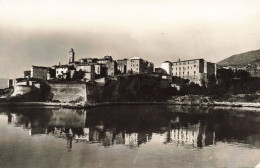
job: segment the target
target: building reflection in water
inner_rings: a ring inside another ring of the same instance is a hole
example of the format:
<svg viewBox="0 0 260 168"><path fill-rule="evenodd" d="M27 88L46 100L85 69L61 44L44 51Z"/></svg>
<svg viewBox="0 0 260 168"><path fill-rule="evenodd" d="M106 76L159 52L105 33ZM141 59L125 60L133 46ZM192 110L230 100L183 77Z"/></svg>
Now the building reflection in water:
<svg viewBox="0 0 260 168"><path fill-rule="evenodd" d="M181 145L189 147L203 147L207 146L212 145L215 143L215 132L208 129L207 128L207 124L206 126L203 122L199 122L198 124L189 125L186 127L176 126L172 128L170 127L168 131L161 135L160 140L163 143L168 144L166 143L173 144L174 144L178 146Z"/></svg>
<svg viewBox="0 0 260 168"><path fill-rule="evenodd" d="M179 112L179 108L173 112L168 109L151 109L144 111L137 109L135 113L131 111L121 112L126 109L112 109L110 113L102 108L94 110L85 110L57 109L44 109L43 111L34 113L26 112L7 113L8 119L8 123L18 127L22 127L28 129L29 135L32 136L43 134L50 135L59 138L63 138L67 150L71 152L74 143L84 142L93 143L99 143L106 147L114 145L124 145L130 148L139 148L142 144L149 143L155 135L160 135L159 143L179 146L200 148L213 145L218 141L236 141L244 143L248 143L247 136L252 142L252 135L259 134L259 122L253 121L247 119L230 117L227 113L218 113L207 111L207 113L201 113L187 112L186 108L184 113ZM254 122L255 127L245 128L241 128L241 122L246 124ZM148 110L156 110L151 112ZM168 112L161 112L166 110Z"/></svg>

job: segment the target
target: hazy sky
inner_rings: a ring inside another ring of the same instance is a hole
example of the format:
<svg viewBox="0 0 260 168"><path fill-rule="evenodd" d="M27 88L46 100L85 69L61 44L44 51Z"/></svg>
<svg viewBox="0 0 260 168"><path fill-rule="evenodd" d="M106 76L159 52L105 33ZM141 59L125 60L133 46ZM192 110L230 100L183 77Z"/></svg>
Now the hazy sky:
<svg viewBox="0 0 260 168"><path fill-rule="evenodd" d="M114 59L119 59L137 56L150 61L154 63L157 68L164 60L175 61L179 58L182 59L203 58L209 61L217 62L231 55L253 50L260 49L260 0L254 0L163 0L130 0L126 1L122 0L94 0L92 1L84 0L0 0L0 77L17 77L21 76L24 70L29 70L32 65L38 65L51 66L60 62L64 64L67 63L67 53L71 47L76 51L76 59L87 57L102 57L105 55L112 55Z"/></svg>

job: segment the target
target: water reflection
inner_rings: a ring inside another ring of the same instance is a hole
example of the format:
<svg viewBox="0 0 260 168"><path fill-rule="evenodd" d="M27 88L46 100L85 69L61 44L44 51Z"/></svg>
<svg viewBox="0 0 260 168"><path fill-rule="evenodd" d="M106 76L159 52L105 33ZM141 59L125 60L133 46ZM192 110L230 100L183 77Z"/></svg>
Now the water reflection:
<svg viewBox="0 0 260 168"><path fill-rule="evenodd" d="M98 143L105 147L109 147L115 145L123 145L132 149L137 148L147 143L156 143L169 145L182 146L190 148L202 148L207 146L214 145L219 141L232 143L235 142L246 144L252 147L260 147L259 137L260 133L260 113L255 111L234 109L219 109L195 107L169 106L127 106L117 106L103 107L85 110L59 109L20 108L6 109L2 109L3 112L0 115L6 115L8 124L17 127L21 127L27 130L30 136L35 136L44 134L63 139L67 150L71 151L73 147L73 143Z"/></svg>

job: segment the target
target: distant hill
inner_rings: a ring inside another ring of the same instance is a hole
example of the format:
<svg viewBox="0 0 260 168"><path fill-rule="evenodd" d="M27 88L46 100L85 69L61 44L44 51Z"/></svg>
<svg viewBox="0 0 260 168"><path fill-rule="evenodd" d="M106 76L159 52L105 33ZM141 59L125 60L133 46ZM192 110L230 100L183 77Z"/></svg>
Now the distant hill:
<svg viewBox="0 0 260 168"><path fill-rule="evenodd" d="M7 88L8 87L7 82L8 84L8 79L6 78L0 78L0 89Z"/></svg>
<svg viewBox="0 0 260 168"><path fill-rule="evenodd" d="M256 51L251 51L239 54L233 55L217 63L220 65L242 65L255 64L259 64L260 66L260 50L254 50Z"/></svg>

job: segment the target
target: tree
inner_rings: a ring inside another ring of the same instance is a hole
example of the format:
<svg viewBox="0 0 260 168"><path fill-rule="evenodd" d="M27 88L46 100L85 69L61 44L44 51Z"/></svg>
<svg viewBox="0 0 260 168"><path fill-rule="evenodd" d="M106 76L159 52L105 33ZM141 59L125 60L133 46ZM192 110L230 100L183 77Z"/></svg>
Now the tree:
<svg viewBox="0 0 260 168"><path fill-rule="evenodd" d="M230 69L226 69L220 68L222 69L218 69L217 72L217 79L220 85L226 86L224 87L226 88L230 87L232 81L234 77L234 72Z"/></svg>
<svg viewBox="0 0 260 168"><path fill-rule="evenodd" d="M208 84L207 85L208 87L212 87L216 85L216 79L215 75L210 75L208 79Z"/></svg>
<svg viewBox="0 0 260 168"><path fill-rule="evenodd" d="M245 81L249 79L250 77L250 76L249 72L248 72L244 70L237 70L234 75L236 76L234 77L241 79L243 81Z"/></svg>

